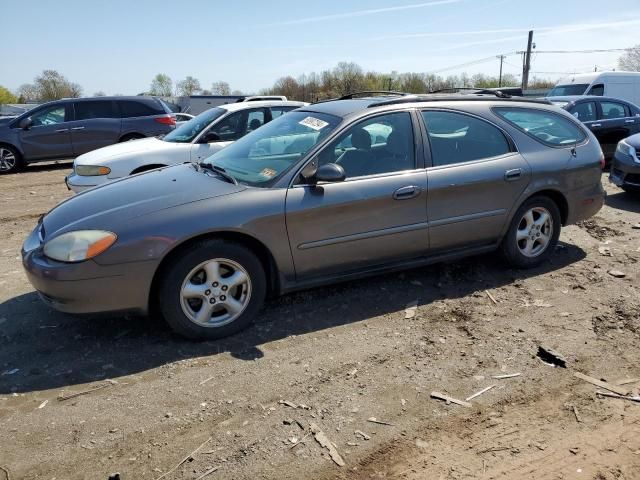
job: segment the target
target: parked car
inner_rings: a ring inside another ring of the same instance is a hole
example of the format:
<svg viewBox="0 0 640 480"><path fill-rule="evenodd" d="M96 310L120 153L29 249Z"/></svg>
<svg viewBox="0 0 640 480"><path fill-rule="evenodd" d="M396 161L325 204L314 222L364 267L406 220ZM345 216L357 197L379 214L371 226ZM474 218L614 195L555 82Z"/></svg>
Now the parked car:
<svg viewBox="0 0 640 480"><path fill-rule="evenodd" d="M175 128L175 120L167 106L160 100L153 97L102 97L65 99L46 103L26 112L7 123L0 123L0 173L16 172L29 163L47 160L72 158L98 148L117 143L150 136L165 134Z"/></svg>
<svg viewBox="0 0 640 480"><path fill-rule="evenodd" d="M74 162L73 172L66 178L67 186L76 193L116 179L173 164L191 161L199 162L234 141L284 113L306 105L302 102L284 101L266 101L261 102L237 103L224 105L210 109L179 126L173 131L161 138L150 138L124 144L117 144L93 151L79 157Z"/></svg>
<svg viewBox="0 0 640 480"><path fill-rule="evenodd" d="M610 181L627 192L640 193L640 134L636 134L625 139L619 142L614 155L609 176Z"/></svg>
<svg viewBox="0 0 640 480"><path fill-rule="evenodd" d="M23 245L22 258L28 278L46 303L61 311L78 313L129 310L147 312L153 306L180 335L200 339L224 337L246 327L258 313L266 296L500 249L513 267L536 267L553 253L562 226L586 219L600 210L605 195L601 183L602 152L593 134L571 115L543 101L468 95L397 96L355 98L350 95L338 100L313 104L279 117L198 164L182 164L115 181L76 196L58 205L41 219Z"/></svg>
<svg viewBox="0 0 640 480"><path fill-rule="evenodd" d="M605 71L603 72L594 72L590 73L576 74L560 79L554 88L549 91L546 97L569 96L579 95L606 96L616 98L640 105L640 72L612 71Z"/></svg>
<svg viewBox="0 0 640 480"><path fill-rule="evenodd" d="M562 107L578 119L593 132L600 144L606 159L611 159L620 140L636 133L640 133L640 108L632 103L614 98L585 96L550 97L553 103Z"/></svg>

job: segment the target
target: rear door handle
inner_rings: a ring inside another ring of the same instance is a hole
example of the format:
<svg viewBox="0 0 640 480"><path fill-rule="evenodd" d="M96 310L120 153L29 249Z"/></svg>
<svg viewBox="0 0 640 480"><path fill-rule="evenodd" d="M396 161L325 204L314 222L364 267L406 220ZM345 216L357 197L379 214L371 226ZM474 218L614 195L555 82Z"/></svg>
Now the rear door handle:
<svg viewBox="0 0 640 480"><path fill-rule="evenodd" d="M55 130L55 132L60 133L66 132L70 129L66 129L67 128L63 129L59 129Z"/></svg>
<svg viewBox="0 0 640 480"><path fill-rule="evenodd" d="M78 126L80 127L74 127L70 129L72 130L82 130L86 128L83 126Z"/></svg>
<svg viewBox="0 0 640 480"><path fill-rule="evenodd" d="M522 170L519 168L515 169L513 169L505 171L504 177L506 181L511 181L516 180L520 178L522 174Z"/></svg>
<svg viewBox="0 0 640 480"><path fill-rule="evenodd" d="M591 124L591 127L601 127L601 124L599 123L595 123Z"/></svg>
<svg viewBox="0 0 640 480"><path fill-rule="evenodd" d="M631 123L635 123L635 120L633 119L627 119L629 120L625 120L625 123L629 124Z"/></svg>
<svg viewBox="0 0 640 480"><path fill-rule="evenodd" d="M397 200L402 200L409 199L413 198L417 196L421 193L421 189L417 186L406 186L400 188L393 193L393 198Z"/></svg>

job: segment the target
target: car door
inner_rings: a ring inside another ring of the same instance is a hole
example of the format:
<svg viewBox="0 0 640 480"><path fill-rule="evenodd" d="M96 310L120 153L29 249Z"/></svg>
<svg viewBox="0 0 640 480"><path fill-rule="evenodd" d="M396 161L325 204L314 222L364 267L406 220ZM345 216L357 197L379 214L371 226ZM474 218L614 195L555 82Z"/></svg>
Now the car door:
<svg viewBox="0 0 640 480"><path fill-rule="evenodd" d="M27 161L32 160L52 158L69 158L73 156L73 152L69 127L69 121L72 111L70 104L66 103L59 103L39 108L33 111L29 117L32 121L31 126L26 129L21 129L19 134L23 153Z"/></svg>
<svg viewBox="0 0 640 480"><path fill-rule="evenodd" d="M191 155L192 161L198 162L203 160L219 150L227 146L251 131L258 128L264 124L268 118L266 108L252 108L230 113L216 121L207 129L201 134L194 144ZM216 137L211 140L211 136Z"/></svg>
<svg viewBox="0 0 640 480"><path fill-rule="evenodd" d="M120 136L121 126L121 120L118 113L115 108L114 102L110 100L88 100L83 101L74 101L73 108L75 113L73 122L70 123L70 130L74 153L76 156L99 148L117 143Z"/></svg>
<svg viewBox="0 0 640 480"><path fill-rule="evenodd" d="M440 250L460 248L493 243L498 239L516 200L527 186L531 175L531 169L523 157L516 151L515 146L506 133L495 125L481 118L461 112L427 109L421 112L429 145L431 164L427 167L428 195L427 203L431 252L436 253Z"/></svg>
<svg viewBox="0 0 640 480"><path fill-rule="evenodd" d="M590 127L598 140L606 158L611 158L615 151L618 142L632 134L636 119L632 117L628 106L621 102L606 100L597 101L598 120L591 123Z"/></svg>
<svg viewBox="0 0 640 480"><path fill-rule="evenodd" d="M286 201L286 220L292 254L298 279L338 274L424 255L428 248L428 233L426 211L426 180L419 134L415 129L411 113L404 111L373 116L358 122L325 147L314 159L320 165L332 162L343 167L346 174L346 181L316 185L294 184L288 191Z"/></svg>

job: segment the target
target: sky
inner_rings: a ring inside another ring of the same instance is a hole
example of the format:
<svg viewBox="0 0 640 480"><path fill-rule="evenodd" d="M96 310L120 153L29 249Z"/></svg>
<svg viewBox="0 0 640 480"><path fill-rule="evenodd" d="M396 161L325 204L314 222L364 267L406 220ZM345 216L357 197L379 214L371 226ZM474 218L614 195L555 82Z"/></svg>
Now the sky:
<svg viewBox="0 0 640 480"><path fill-rule="evenodd" d="M166 73L176 82L189 75L199 79L203 88L210 88L213 82L226 81L235 89L250 93L272 85L276 78L332 68L340 61L354 61L366 70L448 74L470 73L498 74L499 61L495 56L507 53L503 72L521 74L521 56L512 52L526 50L527 31L533 29L535 46L531 75L555 80L569 73L615 68L620 52L565 54L543 53L549 50L623 49L639 43L640 0L524 0L325 0L321 1L277 0L237 0L233 2L214 0L137 0L83 1L70 0L21 2L0 0L4 20L0 33L0 85L14 90L24 83L30 83L43 69L55 69L83 87L86 96L100 90L109 94L135 94L146 91L156 73Z"/></svg>

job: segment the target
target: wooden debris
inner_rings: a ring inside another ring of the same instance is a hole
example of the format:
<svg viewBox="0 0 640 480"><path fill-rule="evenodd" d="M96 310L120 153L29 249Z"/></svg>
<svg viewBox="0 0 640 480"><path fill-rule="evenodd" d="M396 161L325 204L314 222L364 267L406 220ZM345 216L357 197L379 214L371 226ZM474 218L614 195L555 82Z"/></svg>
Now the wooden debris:
<svg viewBox="0 0 640 480"><path fill-rule="evenodd" d="M625 273L619 270L612 269L607 272L610 275L616 278L623 278L627 275Z"/></svg>
<svg viewBox="0 0 640 480"><path fill-rule="evenodd" d="M497 379L505 379L517 377L523 375L520 373L515 373L511 374L507 374L495 375L490 378Z"/></svg>
<svg viewBox="0 0 640 480"><path fill-rule="evenodd" d="M496 386L497 385L493 384L473 394L465 399L466 402L468 402L473 399L477 397L490 390Z"/></svg>
<svg viewBox="0 0 640 480"><path fill-rule="evenodd" d="M378 424L390 426L394 426L394 424L384 421L379 420L375 417L371 417L367 419L367 421Z"/></svg>
<svg viewBox="0 0 640 480"><path fill-rule="evenodd" d="M42 409L43 408L48 404L49 400L47 399L48 400L44 400L38 407L38 409Z"/></svg>
<svg viewBox="0 0 640 480"><path fill-rule="evenodd" d="M622 379L615 382L616 385L620 386L630 384L640 383L640 377L635 377L637 378L632 378Z"/></svg>
<svg viewBox="0 0 640 480"><path fill-rule="evenodd" d="M286 400L281 400L277 403L296 409L298 408L298 405L290 401Z"/></svg>
<svg viewBox="0 0 640 480"><path fill-rule="evenodd" d="M575 405L571 405L572 409L577 422L580 423L582 423L582 420L578 412L578 410L576 406Z"/></svg>
<svg viewBox="0 0 640 480"><path fill-rule="evenodd" d="M627 400L640 403L640 396L634 396L620 395L613 393L598 391L596 391L596 395Z"/></svg>
<svg viewBox="0 0 640 480"><path fill-rule="evenodd" d="M558 366L562 368L566 368L566 359L563 355L556 351L551 348L544 346L539 346L538 349L537 356L543 361L550 364Z"/></svg>
<svg viewBox="0 0 640 480"><path fill-rule="evenodd" d="M371 439L371 437L367 434L364 432L360 430L355 430L354 434L357 436L359 436L363 439L367 441Z"/></svg>
<svg viewBox="0 0 640 480"><path fill-rule="evenodd" d="M574 376L585 381L597 386L618 394L624 396L628 394L628 390L622 387L613 385L607 382L602 381L579 372L574 372Z"/></svg>
<svg viewBox="0 0 640 480"><path fill-rule="evenodd" d="M407 304L405 308L405 319L410 319L415 317L417 312L417 309L418 301L416 300Z"/></svg>
<svg viewBox="0 0 640 480"><path fill-rule="evenodd" d="M113 383L107 383L98 385L86 390L65 395L61 395L57 397L57 401L64 401L84 395L86 395L113 385Z"/></svg>
<svg viewBox="0 0 640 480"><path fill-rule="evenodd" d="M6 480L11 480L11 477L10 472L7 467L0 465L0 470L2 470L5 474L6 476Z"/></svg>
<svg viewBox="0 0 640 480"><path fill-rule="evenodd" d="M611 250L610 247L606 246L599 246L598 249L599 253L604 256L612 256Z"/></svg>
<svg viewBox="0 0 640 480"><path fill-rule="evenodd" d="M217 466L215 467L213 467L208 470L200 476L195 479L196 480L200 480L213 473L219 469L221 467Z"/></svg>
<svg viewBox="0 0 640 480"><path fill-rule="evenodd" d="M498 304L497 300L494 297L488 290L485 290L485 292L489 299L496 305Z"/></svg>
<svg viewBox="0 0 640 480"><path fill-rule="evenodd" d="M500 447L492 447L482 450L476 453L481 454L491 452L495 452L507 450L510 450L514 447L510 446L504 446Z"/></svg>
<svg viewBox="0 0 640 480"><path fill-rule="evenodd" d="M332 442L328 438L325 434L315 423L311 423L311 431L314 435L315 440L324 448L328 450L331 458L337 465L343 467L345 463Z"/></svg>
<svg viewBox="0 0 640 480"><path fill-rule="evenodd" d="M212 376L210 377L209 377L199 383L199 386L201 386L205 384L216 377Z"/></svg>
<svg viewBox="0 0 640 480"><path fill-rule="evenodd" d="M158 477L154 480L159 480L165 477L174 471L184 463L187 461L209 442L211 441L213 437L209 437L208 439L199 446L193 451L185 457L178 463L168 471L163 474L159 477Z"/></svg>
<svg viewBox="0 0 640 480"><path fill-rule="evenodd" d="M290 445L289 449L292 449L301 444L304 444L306 439L311 435L311 432L305 434L302 438L291 446Z"/></svg>
<svg viewBox="0 0 640 480"><path fill-rule="evenodd" d="M472 407L472 404L466 401L459 400L444 394L437 392L433 391L435 392L431 392L430 396L437 399L444 400L447 404L452 403L459 405L464 406L468 408Z"/></svg>

